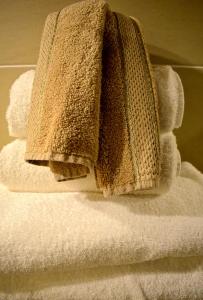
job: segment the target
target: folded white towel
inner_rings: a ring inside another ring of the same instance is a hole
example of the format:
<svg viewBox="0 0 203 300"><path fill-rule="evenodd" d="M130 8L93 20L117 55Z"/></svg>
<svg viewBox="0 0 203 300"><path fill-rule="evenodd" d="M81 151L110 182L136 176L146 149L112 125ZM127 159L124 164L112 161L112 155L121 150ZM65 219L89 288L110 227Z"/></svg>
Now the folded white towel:
<svg viewBox="0 0 203 300"><path fill-rule="evenodd" d="M68 300L127 300L155 300L159 299L172 300L181 300L190 299L203 300L203 287L202 283L203 271L203 257L191 257L189 258L168 258L150 262L129 265L109 267L103 267L73 271L68 273L60 270L50 273L45 272L32 274L28 273L19 275L15 278L15 274L11 274L4 276L1 282L0 293L0 300Z"/></svg>
<svg viewBox="0 0 203 300"><path fill-rule="evenodd" d="M203 254L203 176L189 164L185 166L182 167L187 169L188 177L179 176L170 191L162 196L153 197L149 196L115 196L110 200L106 201L100 193L19 193L11 192L1 186L0 194L0 272L12 272L16 270L43 270L44 266L51 268L59 264L68 267L98 267L104 265L128 264L170 257L198 256ZM197 175L202 181L193 180Z"/></svg>
<svg viewBox="0 0 203 300"><path fill-rule="evenodd" d="M155 80L157 87L159 102L160 126L161 132L167 132L171 131L175 128L180 127L182 122L184 107L184 97L182 84L180 78L176 72L169 66L153 66ZM19 77L15 81L12 86L10 92L10 102L7 110L6 117L8 123L8 127L10 136L22 138L26 138L26 126L30 107L31 97L31 93L35 72L33 69L24 73Z"/></svg>
<svg viewBox="0 0 203 300"><path fill-rule="evenodd" d="M159 100L159 108L160 128L161 132L167 132L171 131L175 128L179 128L182 123L184 111L184 93L182 83L178 73L173 70L171 66L154 66L153 68L156 80L157 91Z"/></svg>
<svg viewBox="0 0 203 300"><path fill-rule="evenodd" d="M26 147L26 140L17 139L4 146L0 152L0 181L7 186L9 190L13 191L24 192L65 192L78 191L76 192L85 191L99 191L96 186L95 176L93 171L86 177L73 180L58 182L55 179L54 175L47 166L37 166L33 164L28 164L24 159L24 155Z"/></svg>
<svg viewBox="0 0 203 300"><path fill-rule="evenodd" d="M26 126L28 117L29 109L30 111L31 96L33 83L35 72L34 70L29 70L18 77L12 85L10 91L10 102L6 112L6 118L8 125L8 127L9 135L13 137L26 137Z"/></svg>
<svg viewBox="0 0 203 300"><path fill-rule="evenodd" d="M17 139L3 147L0 153L0 181L8 187L10 191L33 192L57 192L86 191L99 192L96 186L95 178L93 170L87 177L68 181L57 182L54 177L54 175L46 166L37 166L33 164L28 164L24 159L24 155L26 147L26 140ZM169 189L180 170L180 156L177 148L175 136L171 133L161 135L161 162L162 160L161 168L162 180L160 183L160 188L153 191L147 191L144 193L149 193L158 194Z"/></svg>
<svg viewBox="0 0 203 300"><path fill-rule="evenodd" d="M183 163L181 174L168 193L157 197L146 196L138 197L128 195L117 197L113 197L107 201L98 193L50 193L46 194L36 193L21 193L9 192L4 186L0 186L0 300L35 299L52 300L81 299L87 300L100 299L148 299L152 300L163 299L173 300L184 299L202 299L203 293L202 279L203 275L203 200L203 175L188 163Z"/></svg>

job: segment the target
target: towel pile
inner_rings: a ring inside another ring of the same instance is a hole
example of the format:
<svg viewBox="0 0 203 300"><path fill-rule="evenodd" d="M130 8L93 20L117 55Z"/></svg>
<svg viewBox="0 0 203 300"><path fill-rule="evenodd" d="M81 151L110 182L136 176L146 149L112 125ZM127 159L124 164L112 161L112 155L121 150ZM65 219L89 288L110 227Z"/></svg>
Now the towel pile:
<svg viewBox="0 0 203 300"><path fill-rule="evenodd" d="M53 172L56 180L61 181L85 177L94 169L97 186L105 196L145 191L150 192L163 191L165 178L171 175L170 166L165 167L165 161L174 157L175 147L175 142L172 136L160 136L158 101L150 63L140 27L138 22L132 18L111 11L107 3L102 0L86 0L67 7L58 12L49 15L45 23L32 93L31 107L28 120L25 159L29 163L46 166Z"/></svg>
<svg viewBox="0 0 203 300"><path fill-rule="evenodd" d="M24 159L24 155L26 150L27 128L27 123L31 102L31 95L35 73L33 69L22 74L13 84L10 91L10 102L6 114L8 125L9 134L17 139L4 146L0 154L0 179L11 191L38 192L74 192L85 191L99 192L101 191L97 188L93 169L87 177L77 179L69 181L59 182L56 181L52 172L47 168L43 166L37 166L33 164L28 164ZM172 133L173 129L180 127L182 123L184 107L184 100L183 87L180 78L177 73L173 70L171 66L153 66L153 75L158 93L159 107L160 137L162 148L162 158L161 177L162 179L161 188L149 192L155 194L160 194L164 191L169 190L180 171L181 160L179 152L177 148L175 135Z"/></svg>
<svg viewBox="0 0 203 300"><path fill-rule="evenodd" d="M161 196L116 196L105 201L101 193L22 193L10 192L4 187L0 185L0 300L67 300L126 300L153 300L164 299L168 300L203 299L203 181L203 175L188 163L182 163L181 173L169 192Z"/></svg>
<svg viewBox="0 0 203 300"><path fill-rule="evenodd" d="M61 71L74 61L67 61L55 69L49 65L51 58L55 63L56 51L70 50L67 41L63 41L64 31L71 32L76 47L78 35L70 29L84 16L84 30L79 26L82 36L86 36L90 27L94 29L93 40L100 38L100 30L104 29L105 36L112 39L112 31L122 42L122 38L114 25L119 23L122 31L126 18L113 13L102 5L96 15L101 17L99 22L89 23L86 30L87 14L90 19L94 10L81 11L80 18L76 18L65 26L68 12L73 14L82 3L77 3L57 13L49 15L45 27L46 44L51 43L53 47L49 59L46 52L51 50L42 41L40 59L43 51L46 59L46 64L39 63L36 71L30 70L22 74L13 84L10 91L10 101L6 114L9 134L17 139L3 147L0 156L0 300L127 300L154 300L163 299L168 300L203 299L203 175L189 163L181 161L173 130L181 126L183 117L184 105L183 86L177 73L169 66L153 66L144 81L151 100L158 100L158 124L159 132L158 141L153 134L151 139L160 143L160 184L148 190L132 190L131 194L117 195L104 199L95 176L95 165L90 166L87 177L58 182L54 161L50 159L48 166L32 164L25 161L25 153L31 145L30 124L35 124L33 109L40 116L35 138L39 138L39 134L45 127L44 113L47 109L45 99L49 99L45 85L50 83L53 98L55 84L61 83L59 87L67 85L66 100L72 95L70 82L71 78L80 96L83 92L75 78L80 74L76 68L77 64L72 64L71 76ZM80 75L89 78L89 85L94 87L94 77L90 71L84 74L82 69ZM158 97L153 98L149 88L153 78ZM46 139L41 141L43 146L54 141L48 129ZM107 89L106 100L103 94L101 105L109 103L111 89ZM64 109L63 104L58 111L58 115L54 114L58 126ZM107 56L116 39L102 48ZM108 26L100 27L102 18L107 15ZM139 68L149 66L149 62L140 60L138 64ZM88 171L77 165L69 165L67 169L73 168ZM86 114L91 118L93 110L86 107ZM100 47L95 55L100 66ZM49 101L51 122L54 107ZM36 107L35 96L40 94L38 107ZM88 0L87 4L101 3L100 1ZM63 42L59 48L55 43L56 41ZM127 24L131 26L135 24L128 19ZM67 167L67 162L63 161L63 168L58 171ZM82 55L82 64L87 57ZM136 81L137 91L141 91ZM96 108L94 100L91 108ZM56 69L60 76L55 77ZM101 83L105 85L106 76ZM51 123L50 128L54 128L55 124ZM121 98L117 97L119 106ZM113 126L121 126L115 122ZM56 89L57 96L60 91ZM44 92L47 97L43 98ZM105 129L102 136L106 134ZM140 99L144 100L141 94Z"/></svg>
<svg viewBox="0 0 203 300"><path fill-rule="evenodd" d="M157 109L158 103L150 70L150 65L140 29L138 23L133 19L111 11L107 3L102 0L87 0L76 3L48 16L43 33L33 89L30 114L28 121L28 128L25 158L30 163L48 166L58 181L84 177L94 168L97 185L103 192L104 196L127 193L159 187L160 175L160 147L158 114Z"/></svg>

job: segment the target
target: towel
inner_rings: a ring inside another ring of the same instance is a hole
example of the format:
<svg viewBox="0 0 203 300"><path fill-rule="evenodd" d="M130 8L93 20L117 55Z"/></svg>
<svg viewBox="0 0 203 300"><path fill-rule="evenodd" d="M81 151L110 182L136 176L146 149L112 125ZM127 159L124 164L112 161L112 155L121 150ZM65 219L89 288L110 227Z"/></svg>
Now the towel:
<svg viewBox="0 0 203 300"><path fill-rule="evenodd" d="M159 299L172 300L180 300L191 299L202 300L203 296L203 287L202 283L203 273L203 257L192 257L190 258L170 258L149 262L123 266L109 267L103 267L70 272L56 271L51 274L41 273L33 274L27 273L16 278L13 274L3 277L0 288L0 300L56 300L118 300L148 300L146 299L155 300Z"/></svg>
<svg viewBox="0 0 203 300"><path fill-rule="evenodd" d="M89 174L85 177L69 181L57 182L54 177L54 174L44 167L26 163L24 159L24 155L26 147L26 140L17 139L3 147L0 153L0 181L12 191L25 192L79 192L83 191L96 192L100 192L96 185L94 171L91 169ZM160 194L169 190L180 172L180 167L181 161L179 152L177 148L175 136L171 133L166 134L161 134L160 140L161 144L161 178L160 187L157 189L145 191L145 193L156 194Z"/></svg>
<svg viewBox="0 0 203 300"><path fill-rule="evenodd" d="M157 88L159 107L158 105L159 112L160 132L167 132L171 131L176 128L180 127L182 123L184 110L184 95L182 83L179 75L175 72L171 66L162 65L158 66L152 66L153 75ZM6 118L8 126L9 135L14 137L21 138L26 138L26 133L27 121L30 108L31 94L35 72L34 70L29 70L20 75L14 82L11 87L10 92L10 99L6 114Z"/></svg>
<svg viewBox="0 0 203 300"><path fill-rule="evenodd" d="M8 126L9 135L13 137L18 137L22 138L26 137L26 126L28 118L30 107L32 88L35 74L35 70L30 70L22 74L15 80L10 89L10 100L6 113L6 118Z"/></svg>
<svg viewBox="0 0 203 300"><path fill-rule="evenodd" d="M2 148L0 152L0 182L7 186L10 191L25 192L80 192L84 191L89 192L99 192L101 191L97 188L93 169L92 171L91 169L89 174L85 177L67 181L59 182L55 181L54 175L49 169L42 166L37 166L33 164L28 164L24 159L24 155L26 148L26 140L20 139L16 139Z"/></svg>
<svg viewBox="0 0 203 300"><path fill-rule="evenodd" d="M48 166L58 181L87 176L91 168L94 168L98 188L102 190L105 196L126 193L138 190L152 189L159 186L160 176L160 143L159 136L158 103L155 86L151 73L151 67L139 25L135 20L118 13L112 12L105 1L89 0L78 2L48 16L43 33L33 88L31 106L28 120L27 137L25 160L30 163Z"/></svg>
<svg viewBox="0 0 203 300"><path fill-rule="evenodd" d="M177 72L173 71L172 66L154 66L155 78L159 78L159 82L156 81L157 92L160 99L164 99L161 101L159 101L159 108L160 128L161 132L167 132L171 131L175 128L179 128L182 123L184 111L184 92L180 77Z"/></svg>
<svg viewBox="0 0 203 300"><path fill-rule="evenodd" d="M185 162L181 166L181 174L169 192L158 197L125 195L112 197L107 201L98 193L21 193L9 192L4 186L0 186L0 299L44 299L161 299L202 299L203 293L202 279L203 275L203 175L189 163Z"/></svg>
<svg viewBox="0 0 203 300"><path fill-rule="evenodd" d="M86 268L113 265L129 264L171 257L186 257L202 255L203 247L203 204L202 200L203 194L203 175L188 163L183 163L182 168L187 170L188 177L179 176L171 189L168 193L156 197L144 196L136 197L132 195L114 196L107 202L100 193L20 193L10 192L1 185L0 212L1 216L0 221L0 272L13 272L19 269L23 272L27 270L44 270L45 266L51 269L58 265L68 268Z"/></svg>

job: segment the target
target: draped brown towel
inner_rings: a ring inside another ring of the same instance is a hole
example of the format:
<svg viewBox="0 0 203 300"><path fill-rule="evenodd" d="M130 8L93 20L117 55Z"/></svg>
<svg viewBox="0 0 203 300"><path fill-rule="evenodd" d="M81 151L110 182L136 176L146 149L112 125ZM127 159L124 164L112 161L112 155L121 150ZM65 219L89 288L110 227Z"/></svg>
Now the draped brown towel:
<svg viewBox="0 0 203 300"><path fill-rule="evenodd" d="M158 103L155 88L151 74L150 63L138 22L131 18L111 11L106 1L87 0L89 1L78 2L48 16L46 20L41 42L39 57L34 82L30 112L28 120L27 139L25 160L30 163L48 166L55 175L56 181L67 180L85 176L94 168L97 186L102 190L105 196L149 189L159 186L160 174L160 142L158 112Z"/></svg>

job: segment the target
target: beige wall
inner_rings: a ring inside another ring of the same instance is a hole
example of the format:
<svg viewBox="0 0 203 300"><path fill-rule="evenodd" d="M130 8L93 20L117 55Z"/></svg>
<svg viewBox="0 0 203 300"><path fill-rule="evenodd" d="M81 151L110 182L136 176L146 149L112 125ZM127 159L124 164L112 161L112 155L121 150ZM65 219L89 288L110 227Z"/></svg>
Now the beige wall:
<svg viewBox="0 0 203 300"><path fill-rule="evenodd" d="M164 64L173 64L180 75L185 89L185 99L186 103L184 120L182 128L176 131L179 146L183 160L188 160L203 171L203 124L202 120L203 110L203 42L203 1L199 0L158 0L154 1L146 0L109 0L112 9L137 18L141 21L146 40L151 54L151 59L153 63ZM74 2L67 0L8 0L4 1L0 1L0 66L5 65L13 65L36 64L42 28L47 14ZM9 68L0 68L0 148L12 139L8 135L4 114L9 101L8 94L9 88L14 79L21 73L25 71L25 68Z"/></svg>

